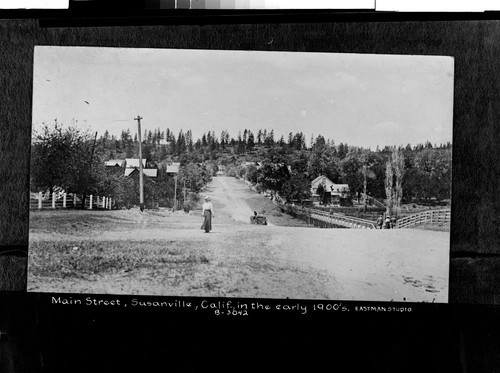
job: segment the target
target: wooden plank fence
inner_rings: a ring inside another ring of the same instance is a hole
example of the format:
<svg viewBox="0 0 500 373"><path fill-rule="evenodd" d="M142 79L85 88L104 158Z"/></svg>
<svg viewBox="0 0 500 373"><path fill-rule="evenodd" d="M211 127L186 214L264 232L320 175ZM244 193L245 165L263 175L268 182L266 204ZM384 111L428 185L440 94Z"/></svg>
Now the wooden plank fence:
<svg viewBox="0 0 500 373"><path fill-rule="evenodd" d="M405 228L416 225L421 224L427 223L438 224L446 224L451 222L451 209L441 209L439 210L430 210L410 215L403 218L398 219L396 223L396 228Z"/></svg>
<svg viewBox="0 0 500 373"><path fill-rule="evenodd" d="M276 200L277 206L278 204L283 212L293 216L315 226L323 228L337 228L341 227L355 229L376 229L374 222L369 220L352 217L337 213L323 211L301 206L295 206L284 204Z"/></svg>
<svg viewBox="0 0 500 373"><path fill-rule="evenodd" d="M308 209L311 219L321 222L326 223L333 226L338 226L355 229L375 229L375 225L372 221L368 220L345 215L337 213L331 213L320 211L312 209Z"/></svg>
<svg viewBox="0 0 500 373"><path fill-rule="evenodd" d="M51 209L79 208L81 207L83 195L80 195L72 193L59 193L53 192L52 194L39 192L40 193L31 193L30 198L30 209L34 210ZM89 195L85 197L85 209L111 209L113 205L113 199L109 197Z"/></svg>

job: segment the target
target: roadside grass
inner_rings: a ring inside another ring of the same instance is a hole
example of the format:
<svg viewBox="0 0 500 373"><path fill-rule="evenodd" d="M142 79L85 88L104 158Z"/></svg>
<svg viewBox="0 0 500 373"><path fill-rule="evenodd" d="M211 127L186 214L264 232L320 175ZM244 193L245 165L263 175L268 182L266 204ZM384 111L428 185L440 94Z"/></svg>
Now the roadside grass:
<svg viewBox="0 0 500 373"><path fill-rule="evenodd" d="M75 278L86 279L96 275L111 274L119 272L129 272L142 269L157 270L179 265L187 267L210 263L206 255L192 249L190 242L162 241L149 240L140 242L120 241L68 241L61 243L42 241L31 244L29 252L29 266L28 270L30 275L57 278Z"/></svg>
<svg viewBox="0 0 500 373"><path fill-rule="evenodd" d="M116 229L121 227L127 229L136 223L137 219L133 214L126 214L118 210L114 210L109 212L103 211L75 210L48 210L44 211L34 211L30 213L29 227L31 231L35 230L52 232L57 233L63 233L77 229L81 229L90 228L94 229L97 227L104 230L110 228Z"/></svg>

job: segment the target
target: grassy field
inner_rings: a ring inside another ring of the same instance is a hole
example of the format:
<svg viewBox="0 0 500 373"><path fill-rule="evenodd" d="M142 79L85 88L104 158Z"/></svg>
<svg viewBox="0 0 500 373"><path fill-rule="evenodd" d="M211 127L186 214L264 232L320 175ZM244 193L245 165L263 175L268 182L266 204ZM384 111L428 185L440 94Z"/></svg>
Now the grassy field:
<svg viewBox="0 0 500 373"><path fill-rule="evenodd" d="M58 211L36 211L31 216L28 280L28 291L40 291L180 295L226 295L275 296L295 294L294 284L300 283L308 296L316 297L321 288L316 284L317 270L306 271L299 266L277 260L272 256L270 243L272 239L268 227L245 224L223 219L214 220L214 231L209 235L203 234L199 227L201 220L198 210L187 214L181 211L174 213L164 210L141 213L137 210L107 211Z"/></svg>
<svg viewBox="0 0 500 373"><path fill-rule="evenodd" d="M236 220L219 208L210 234L206 234L200 229L202 217L199 210L188 213L163 210L142 212L136 209L111 211L34 211L30 217L30 236L28 278L28 291L42 292L122 294L256 297L261 298L334 299L432 301L447 301L449 236L444 232L427 231L424 235L418 230L410 229L392 230L375 230L323 229L295 226L259 226ZM264 209L275 205L259 195L257 202Z"/></svg>

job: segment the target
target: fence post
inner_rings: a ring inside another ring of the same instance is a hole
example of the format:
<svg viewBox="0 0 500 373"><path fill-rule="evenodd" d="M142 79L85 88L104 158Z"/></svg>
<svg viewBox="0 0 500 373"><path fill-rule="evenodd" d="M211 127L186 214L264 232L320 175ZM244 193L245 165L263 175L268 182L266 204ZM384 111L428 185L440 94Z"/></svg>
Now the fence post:
<svg viewBox="0 0 500 373"><path fill-rule="evenodd" d="M54 191L52 194L52 208L54 209L56 208L55 204L56 200L56 194Z"/></svg>
<svg viewBox="0 0 500 373"><path fill-rule="evenodd" d="M38 201L38 209L42 209L42 204L43 196L41 191L39 192Z"/></svg>
<svg viewBox="0 0 500 373"><path fill-rule="evenodd" d="M76 204L76 195L77 194L73 193L73 205L75 208Z"/></svg>
<svg viewBox="0 0 500 373"><path fill-rule="evenodd" d="M109 198L109 202L108 207L110 210L112 207L112 198Z"/></svg>
<svg viewBox="0 0 500 373"><path fill-rule="evenodd" d="M90 195L90 202L89 209L92 209L93 197L93 195Z"/></svg>
<svg viewBox="0 0 500 373"><path fill-rule="evenodd" d="M65 192L63 195L63 208L66 208L67 199L67 195Z"/></svg>

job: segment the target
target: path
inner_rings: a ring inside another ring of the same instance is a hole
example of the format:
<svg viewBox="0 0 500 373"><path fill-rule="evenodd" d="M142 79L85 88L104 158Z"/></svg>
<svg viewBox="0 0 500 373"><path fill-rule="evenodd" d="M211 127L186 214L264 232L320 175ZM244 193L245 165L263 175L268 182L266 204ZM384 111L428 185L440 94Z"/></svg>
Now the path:
<svg viewBox="0 0 500 373"><path fill-rule="evenodd" d="M206 194L211 195L215 211L215 216L231 218L237 221L248 223L250 217L254 213L245 201L245 197L248 197L248 193L253 193L246 184L234 178L228 177L214 177L212 182L206 187Z"/></svg>

